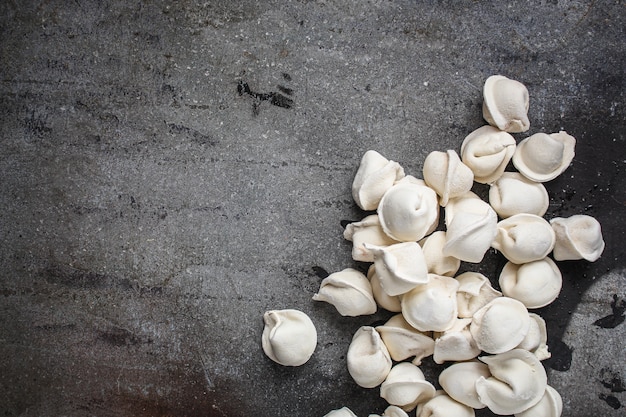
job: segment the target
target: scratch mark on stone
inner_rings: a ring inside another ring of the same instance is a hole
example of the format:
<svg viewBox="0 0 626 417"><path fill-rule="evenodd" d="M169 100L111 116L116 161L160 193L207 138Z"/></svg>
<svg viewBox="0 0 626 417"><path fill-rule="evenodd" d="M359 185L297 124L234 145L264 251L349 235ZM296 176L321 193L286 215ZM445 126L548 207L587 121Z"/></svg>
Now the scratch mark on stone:
<svg viewBox="0 0 626 417"><path fill-rule="evenodd" d="M210 391L214 390L215 386L211 379L209 374L205 356L202 353L198 352L198 354L201 364L207 385L207 386Z"/></svg>

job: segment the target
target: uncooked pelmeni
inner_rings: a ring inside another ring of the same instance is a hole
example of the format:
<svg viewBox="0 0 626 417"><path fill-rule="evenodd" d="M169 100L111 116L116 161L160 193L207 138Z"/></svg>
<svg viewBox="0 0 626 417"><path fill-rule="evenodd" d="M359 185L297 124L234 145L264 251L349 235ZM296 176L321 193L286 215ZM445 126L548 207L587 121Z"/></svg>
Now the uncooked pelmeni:
<svg viewBox="0 0 626 417"><path fill-rule="evenodd" d="M347 407L343 407L340 409L333 410L323 416L325 417L358 417Z"/></svg>
<svg viewBox="0 0 626 417"><path fill-rule="evenodd" d="M447 361L463 361L472 359L478 356L481 351L477 346L469 330L469 326L472 320L469 317L464 319L457 319L454 323L451 328L439 334L435 335L435 342L433 354L433 358L436 363L441 364Z"/></svg>
<svg viewBox="0 0 626 417"><path fill-rule="evenodd" d="M418 405L416 413L416 417L474 417L475 413L472 408L458 402L450 397L442 390L436 391L435 396L426 402Z"/></svg>
<svg viewBox="0 0 626 417"><path fill-rule="evenodd" d="M546 182L555 178L563 172L569 166L573 159L576 139L562 130L561 132L553 134L537 133L521 141L517 147L512 159L514 165L521 174L534 181L539 182Z"/></svg>
<svg viewBox="0 0 626 417"><path fill-rule="evenodd" d="M503 268L499 277L499 284L502 291L505 296L518 300L524 304L528 309L540 308L549 304L557 298L562 288L562 275L557 265L548 257L539 260L519 265L508 262Z"/></svg>
<svg viewBox="0 0 626 417"><path fill-rule="evenodd" d="M387 159L377 152L373 150L369 150L363 155L352 185L352 193L354 200L358 206L364 210L368 211L376 209L384 193L397 181L405 176L403 168L396 162Z"/></svg>
<svg viewBox="0 0 626 417"><path fill-rule="evenodd" d="M474 360L475 361L461 362L453 364L441 372L438 379L441 386L450 397L459 402L475 409L480 409L485 408L485 404L480 401L475 387L475 383L480 377L489 378L491 374L487 365L481 362Z"/></svg>
<svg viewBox="0 0 626 417"><path fill-rule="evenodd" d="M491 184L489 192L489 203L501 218L506 218L516 214L525 213L543 216L547 211L549 204L549 197L545 186L541 183L530 180L517 172L504 172L500 178Z"/></svg>
<svg viewBox="0 0 626 417"><path fill-rule="evenodd" d="M364 388L373 388L379 385L384 381L391 369L392 363L389 353L379 334L373 327L367 326L361 326L354 335L348 349L347 358L347 365L349 373L357 384Z"/></svg>
<svg viewBox="0 0 626 417"><path fill-rule="evenodd" d="M388 407L384 410L384 411L382 415L371 414L367 417L408 417L408 415L405 411L398 407L393 405Z"/></svg>
<svg viewBox="0 0 626 417"><path fill-rule="evenodd" d="M434 231L438 223L439 205L436 193L422 181L407 175L391 187L383 196L378 207L377 211L381 225L385 233L394 240L405 242L417 241Z"/></svg>
<svg viewBox="0 0 626 417"><path fill-rule="evenodd" d="M416 365L420 365L423 358L433 354L435 342L431 336L414 328L404 319L403 314L396 314L389 319L385 324L376 328L387 348L391 357L395 361L401 361L413 357L412 363Z"/></svg>
<svg viewBox="0 0 626 417"><path fill-rule="evenodd" d="M521 213L512 216L497 223L497 234L492 243L492 247L499 251L510 261L517 264L521 264L530 262L545 258L552 250L555 244L555 232L549 223L541 217L532 214Z"/></svg>
<svg viewBox="0 0 626 417"><path fill-rule="evenodd" d="M555 232L556 236L556 241L553 253L554 259L558 261L569 260L577 260L584 259L591 262L595 261L600 257L605 247L605 243L602 236L600 223L593 217L586 215L574 215L567 218L558 217L550 220L551 225Z"/></svg>
<svg viewBox="0 0 626 417"><path fill-rule="evenodd" d="M490 247L497 233L497 215L490 205L480 199L477 195L470 191L462 196L451 200L445 208L446 242L442 252L444 256L452 256L466 262L477 263L481 262L486 252Z"/></svg>
<svg viewBox="0 0 626 417"><path fill-rule="evenodd" d="M472 188L474 177L472 170L462 162L457 153L453 150L449 150L445 152L434 151L429 154L424 161L423 172L424 181L430 187L440 196L440 205L445 207L450 198L454 198L463 195Z"/></svg>
<svg viewBox="0 0 626 417"><path fill-rule="evenodd" d="M377 246L388 246L398 242L387 235L382 229L378 215L374 214L366 217L358 222L349 223L346 227L343 234L345 239L353 242L352 257L354 261L373 262L373 254L363 245L366 243Z"/></svg>
<svg viewBox="0 0 626 417"><path fill-rule="evenodd" d="M479 128L470 133L463 141L461 147L461 156L462 162L470 168L474 175L474 181L485 184L490 184L497 180L503 173L505 169L515 152L516 146L516 140L508 133L500 130L492 126L487 125Z"/></svg>
<svg viewBox="0 0 626 417"><path fill-rule="evenodd" d="M447 240L445 231L436 231L420 241L419 242L425 258L428 272L436 275L453 276L459 269L461 260L453 256L447 256L443 255L443 248L445 245Z"/></svg>
<svg viewBox="0 0 626 417"><path fill-rule="evenodd" d="M389 404L397 406L408 412L414 409L418 403L426 401L433 397L435 390L434 386L426 380L423 373L417 366L407 362L402 362L392 367L387 377L380 387L380 396L386 400Z"/></svg>
<svg viewBox="0 0 626 417"><path fill-rule="evenodd" d="M498 297L477 311L474 315L470 327L470 331L478 347L484 352L494 354L502 353L511 350L521 343L528 333L530 325L530 318L526 307L520 302L514 299L506 297Z"/></svg>
<svg viewBox="0 0 626 417"><path fill-rule="evenodd" d="M356 316L374 314L377 309L377 305L374 299L370 282L366 276L361 272L352 268L347 268L339 272L332 273L322 281L318 293L313 296L313 300L327 302L333 305L342 316Z"/></svg>
<svg viewBox="0 0 626 417"><path fill-rule="evenodd" d="M403 316L408 323L415 328L421 331L436 331L441 332L450 328L454 323L457 317L457 307L456 294L459 284L454 278L429 274L429 282L426 284L418 285L412 290L402 296L401 303Z"/></svg>
<svg viewBox="0 0 626 417"><path fill-rule="evenodd" d="M483 90L483 117L490 125L495 126L501 130L514 133L524 132L529 129L530 125L527 113L529 108L529 96L527 88L521 83L515 80L510 79L501 75L494 75L487 78Z"/></svg>
<svg viewBox="0 0 626 417"><path fill-rule="evenodd" d="M559 393L552 387L548 385L544 394L540 401L538 403L526 410L515 414L515 417L560 417L562 413L563 405L562 399Z"/></svg>
<svg viewBox="0 0 626 417"><path fill-rule="evenodd" d="M485 356L478 358L488 365L491 377L479 377L475 384L479 399L483 403L495 414L506 415L519 413L537 404L543 396L547 386L547 376L544 368L538 358L528 351L521 349L514 349L507 352L491 356Z"/></svg>
<svg viewBox="0 0 626 417"><path fill-rule="evenodd" d="M380 279L380 283L384 291L390 296L394 296L406 293L417 285L427 283L429 279L426 263L422 250L417 242L404 242L385 247L381 247L365 244L365 247L372 252L377 273Z"/></svg>
<svg viewBox="0 0 626 417"><path fill-rule="evenodd" d="M457 297L458 317L463 318L471 318L475 312L496 298L503 295L491 286L489 279L479 272L468 271L457 276L456 278L459 283L459 287L457 291Z"/></svg>
<svg viewBox="0 0 626 417"><path fill-rule="evenodd" d="M265 325L262 336L262 347L266 355L274 361L282 365L289 366L299 366L307 362L312 355L316 347L317 341L317 333L314 325L309 317L304 313L298 310L292 309L287 309L283 310L271 310L264 313L264 319Z"/></svg>
<svg viewBox="0 0 626 417"><path fill-rule="evenodd" d="M376 268L374 264L369 267L367 276L370 282L372 289L373 296L377 304L381 307L389 311L394 312L401 312L400 296L390 296L384 291L380 282L380 277L376 272Z"/></svg>
<svg viewBox="0 0 626 417"><path fill-rule="evenodd" d="M547 331L545 322L542 317L534 313L528 313L531 319L529 331L523 341L516 347L518 348L527 350L534 354L541 361L551 357L547 344Z"/></svg>

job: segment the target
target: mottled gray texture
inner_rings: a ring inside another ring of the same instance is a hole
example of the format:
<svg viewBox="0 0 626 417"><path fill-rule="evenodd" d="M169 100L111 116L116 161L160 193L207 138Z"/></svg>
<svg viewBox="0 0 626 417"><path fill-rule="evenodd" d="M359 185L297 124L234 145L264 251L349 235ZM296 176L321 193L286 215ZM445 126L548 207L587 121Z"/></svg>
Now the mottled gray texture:
<svg viewBox="0 0 626 417"><path fill-rule="evenodd" d="M530 132L566 130L578 139L576 159L563 176L548 184L552 204L546 217L584 212L600 218L608 247L598 263L568 262L562 265L566 281L563 298L545 309L551 340L560 341L571 313L594 277L611 280L606 270L623 271L625 178L624 46L625 6L622 1L487 2L466 1L150 1L9 1L0 1L0 412L7 416L98 415L318 416L347 404L360 416L385 409L376 389L360 390L347 373L344 354L356 328L389 317L384 311L368 317L341 318L331 305L310 301L321 280L316 267L332 272L354 265L339 223L364 217L352 201L349 187L363 152L374 148L418 177L426 154L435 150L458 149L465 135L481 125L482 84L488 75L499 73L522 81L531 92ZM299 368L279 367L264 356L260 346L264 310L297 307L310 315L318 329L319 345L311 361ZM563 388L567 416L587 415L579 392L598 382L569 379ZM463 269L481 269L495 282L503 259L491 251L483 265L463 265ZM291 109L272 105L271 96L237 93L246 82L252 94L289 91ZM609 312L612 293L579 311ZM568 334L568 343L581 343L589 334ZM431 362L423 369L432 382L438 370ZM608 404L597 398L593 410L611 412ZM624 324L611 331L623 344ZM574 355L575 362L593 360Z"/></svg>

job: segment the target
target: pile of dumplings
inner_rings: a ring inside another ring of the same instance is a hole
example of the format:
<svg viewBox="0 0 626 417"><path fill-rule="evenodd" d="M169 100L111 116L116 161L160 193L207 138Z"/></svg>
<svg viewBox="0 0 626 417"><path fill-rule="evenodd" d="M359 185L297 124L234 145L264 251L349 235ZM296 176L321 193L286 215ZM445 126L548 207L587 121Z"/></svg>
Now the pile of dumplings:
<svg viewBox="0 0 626 417"><path fill-rule="evenodd" d="M547 375L541 361L549 358L545 320L529 310L545 307L556 299L562 287L562 275L555 261L584 259L591 262L599 258L604 248L600 225L593 217L581 214L544 220L550 199L543 183L554 179L570 165L574 156L575 138L563 131L554 134L537 133L517 143L511 133L525 132L531 127L528 119L529 95L524 84L497 74L488 78L484 85L483 117L489 124L472 131L462 142L459 154L454 150L429 153L423 165L423 180L406 174L402 166L371 149L363 155L352 185L352 197L362 210L373 213L345 227L344 238L352 242L352 259L371 263L367 275L351 267L325 277L314 300L328 302L343 316L370 315L380 307L397 314L381 326L361 326L353 336L347 355L347 367L354 381L363 388L380 387L380 396L390 404L381 417L404 417L415 410L416 417L439 416L475 416L474 409L488 408L495 414L522 417L560 417L563 403L559 394L547 384ZM491 247L508 259L498 278L499 290L492 287L489 278L478 272L457 273L462 262L480 263ZM421 360L431 355L437 364L450 364L438 375L439 391L420 371ZM286 365L306 362L316 346L304 343L305 335L289 336L298 341L293 348L307 350ZM267 353L286 349L271 346L282 342L265 336L277 330L267 328L262 342ZM487 202L471 191L474 182L490 185ZM356 416L347 407L329 412L326 417ZM437 230L441 211L445 230ZM504 171L511 161L517 172Z"/></svg>

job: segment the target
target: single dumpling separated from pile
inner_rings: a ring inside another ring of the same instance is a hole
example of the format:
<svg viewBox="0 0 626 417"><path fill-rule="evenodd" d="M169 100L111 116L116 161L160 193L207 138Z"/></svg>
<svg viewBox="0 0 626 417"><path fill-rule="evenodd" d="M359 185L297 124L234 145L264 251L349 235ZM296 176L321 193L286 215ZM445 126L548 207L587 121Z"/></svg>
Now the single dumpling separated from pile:
<svg viewBox="0 0 626 417"><path fill-rule="evenodd" d="M482 351L492 354L499 354L510 350L519 345L526 336L530 327L530 318L527 309L521 302L511 298L505 297L498 297L477 311L474 315L470 327L470 331L477 345Z"/></svg>
<svg viewBox="0 0 626 417"><path fill-rule="evenodd" d="M417 241L434 231L438 223L439 205L436 193L422 181L411 176L406 176L391 187L383 196L379 204L377 211L381 225L385 233L394 240L405 242Z"/></svg>
<svg viewBox="0 0 626 417"><path fill-rule="evenodd" d="M456 401L450 397L442 390L438 390L432 398L426 402L419 404L416 413L416 417L474 417L475 415L474 409Z"/></svg>
<svg viewBox="0 0 626 417"><path fill-rule="evenodd" d="M381 247L365 244L366 248L373 253L376 272L380 279L380 283L384 291L391 296L396 296L409 291L417 285L427 283L429 279L427 269L426 262L421 248L417 242L404 242L385 247Z"/></svg>
<svg viewBox="0 0 626 417"><path fill-rule="evenodd" d="M521 302L529 309L541 308L553 302L558 296L562 287L562 275L557 265L548 257L542 259L522 264L515 264L509 261L503 268L499 277L499 284L502 291L505 296L515 299Z"/></svg>
<svg viewBox="0 0 626 417"><path fill-rule="evenodd" d="M574 215L567 218L556 217L550 220L551 225L555 232L556 236L556 241L553 253L554 259L558 261L569 260L577 260L584 259L591 262L597 261L606 246L602 236L600 223L593 217L586 215Z"/></svg>
<svg viewBox="0 0 626 417"><path fill-rule="evenodd" d="M370 282L366 276L361 272L352 268L347 268L341 271L333 273L322 280L318 293L313 296L313 300L327 302L333 305L342 316L356 316L374 314L377 309L377 305L374 299Z"/></svg>
<svg viewBox="0 0 626 417"><path fill-rule="evenodd" d="M391 369L392 365L392 361L388 351L378 332L373 327L367 326L361 326L354 335L348 349L347 360L348 371L356 383L363 388L373 388L379 385L385 380Z"/></svg>
<svg viewBox="0 0 626 417"><path fill-rule="evenodd" d="M443 248L443 255L455 257L465 262L477 263L481 262L485 254L490 247L497 233L497 215L490 205L482 200L474 193L470 191L462 196L451 200L445 208L446 238L446 243Z"/></svg>
<svg viewBox="0 0 626 417"><path fill-rule="evenodd" d="M415 328L421 331L436 331L441 332L450 328L454 323L457 317L457 307L456 294L459 284L454 278L429 274L429 280L427 284L419 285L407 293L403 295L401 299L402 313L406 321Z"/></svg>
<svg viewBox="0 0 626 417"><path fill-rule="evenodd" d="M420 365L423 358L433 354L435 342L429 334L418 330L412 327L404 318L402 314L396 314L389 319L385 324L376 328L387 348L391 357L395 361L402 361L409 358L414 357L412 361L413 365Z"/></svg>
<svg viewBox="0 0 626 417"><path fill-rule="evenodd" d="M474 359L473 361L454 363L442 371L439 376L439 382L442 387L449 396L459 402L475 409L481 409L487 407L479 399L476 390L475 383L480 377L489 378L491 374L487 365Z"/></svg>
<svg viewBox="0 0 626 417"><path fill-rule="evenodd" d="M531 214L520 213L512 216L497 223L497 234L492 243L492 247L499 251L510 261L517 264L532 262L546 257L553 250L555 243L555 234L550 224L544 218Z"/></svg>
<svg viewBox="0 0 626 417"><path fill-rule="evenodd" d="M502 293L493 288L488 278L479 272L468 271L457 276L456 278L459 283L459 287L457 291L457 295L458 317L463 318L472 318L476 311L477 311L494 299L502 296Z"/></svg>
<svg viewBox="0 0 626 417"><path fill-rule="evenodd" d="M447 240L445 231L437 231L422 239L419 243L422 249L426 262L428 272L437 275L454 276L459 269L461 260L453 256L447 256L443 255L443 248L445 245Z"/></svg>
<svg viewBox="0 0 626 417"><path fill-rule="evenodd" d="M516 141L510 134L488 125L479 128L470 133L463 141L461 147L461 156L462 162L470 168L474 175L474 181L485 184L490 184L497 180L503 173L505 169L515 152L516 146Z"/></svg>
<svg viewBox="0 0 626 417"><path fill-rule="evenodd" d="M525 213L543 216L546 212L549 206L549 197L546 189L543 184L530 180L517 172L504 172L501 177L492 184L489 191L489 203L501 218L507 218L516 214Z"/></svg>
<svg viewBox="0 0 626 417"><path fill-rule="evenodd" d="M430 187L440 196L440 205L445 207L450 198L458 197L471 190L473 183L474 175L471 169L462 162L457 153L453 150L449 150L445 152L434 151L429 154L424 161L423 172L424 181Z"/></svg>
<svg viewBox="0 0 626 417"><path fill-rule="evenodd" d="M546 182L555 178L568 168L573 159L576 140L573 136L569 135L563 130L558 133L549 134L541 133L537 133L521 141L517 147L512 159L513 164L521 174L534 181L539 182Z"/></svg>
<svg viewBox="0 0 626 417"><path fill-rule="evenodd" d="M298 310L292 309L284 310L272 310L265 312L264 317L265 325L262 336L262 347L266 355L274 361L282 365L289 366L299 366L307 362L312 355L317 345L317 333L314 325L309 317L304 313Z"/></svg>
<svg viewBox="0 0 626 417"><path fill-rule="evenodd" d="M489 366L490 377L479 377L475 384L476 389L480 401L496 414L503 415L517 414L537 404L544 395L547 385L547 378L546 371L537 357L528 351L521 349L514 349L507 352L491 356L485 356L478 358Z"/></svg>
<svg viewBox="0 0 626 417"><path fill-rule="evenodd" d="M408 412L413 410L420 403L428 400L434 396L435 392L434 386L426 380L423 373L417 366L407 362L403 362L393 366L386 379L382 384L380 390L380 396L386 400L389 404L397 406Z"/></svg>
<svg viewBox="0 0 626 417"><path fill-rule="evenodd" d="M357 222L349 223L346 227L343 234L345 239L353 242L352 257L354 261L373 262L373 254L366 248L365 243L377 246L388 246L398 242L387 235L382 229L378 215L372 214Z"/></svg>
<svg viewBox="0 0 626 417"><path fill-rule="evenodd" d="M503 131L515 133L524 132L529 129L530 125L527 113L529 108L529 94L527 88L521 83L515 80L510 79L501 75L494 75L487 78L483 90L483 117L490 125L494 126Z"/></svg>
<svg viewBox="0 0 626 417"><path fill-rule="evenodd" d="M377 152L373 150L369 150L363 155L352 185L352 195L357 205L362 209L367 211L376 210L383 195L394 183L405 176L403 168L396 162L387 159Z"/></svg>

